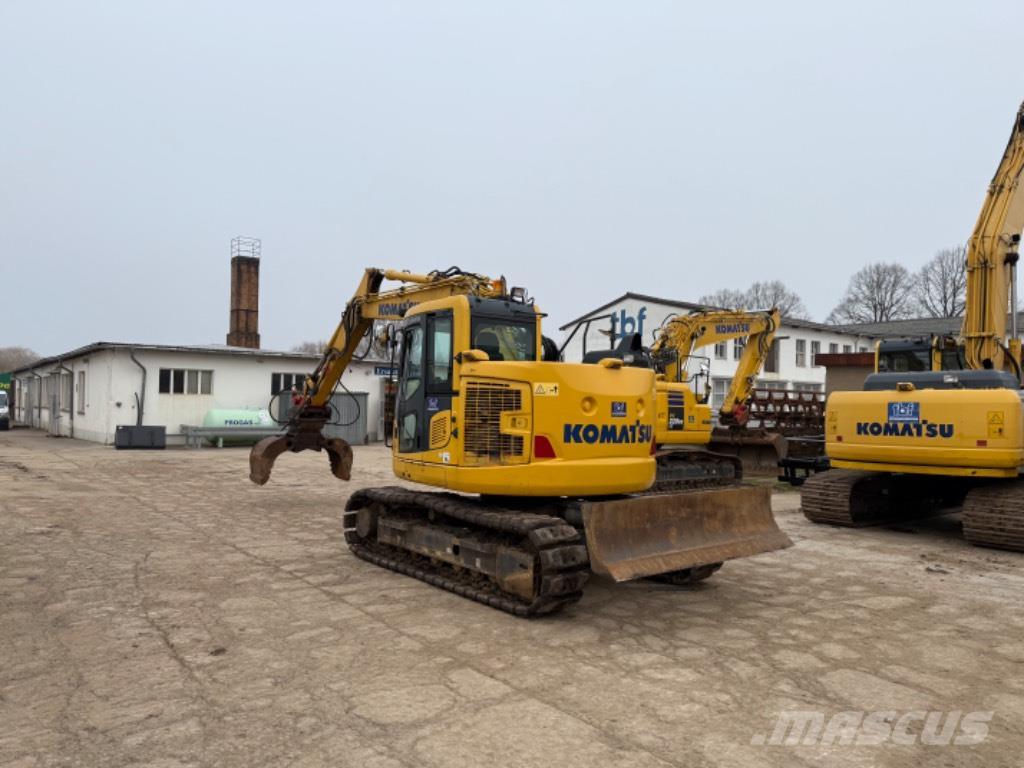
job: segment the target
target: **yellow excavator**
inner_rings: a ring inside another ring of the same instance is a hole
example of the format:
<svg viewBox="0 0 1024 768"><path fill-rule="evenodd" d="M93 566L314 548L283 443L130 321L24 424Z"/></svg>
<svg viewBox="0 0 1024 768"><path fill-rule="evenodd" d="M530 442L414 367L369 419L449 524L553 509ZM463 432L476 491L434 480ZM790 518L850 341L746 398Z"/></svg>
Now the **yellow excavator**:
<svg viewBox="0 0 1024 768"><path fill-rule="evenodd" d="M790 546L771 515L769 489L738 486L648 494L655 481L656 373L608 356L595 365L558 362L541 335L541 313L523 289L454 268L424 275L368 268L315 370L307 379L283 434L259 442L250 455L251 480L266 484L276 458L287 451L324 450L336 477L350 479L353 455L345 441L324 437L323 428L331 419L330 398L361 341L377 319L397 322L393 337L399 340L398 383L391 443L393 472L402 480L446 489L442 492L396 487L360 488L349 497L343 522L349 548L360 558L521 617L550 613L578 600L591 570L619 581L649 576L680 584L706 577L724 561ZM399 286L382 291L384 281L396 281Z"/></svg>
<svg viewBox="0 0 1024 768"><path fill-rule="evenodd" d="M1010 139L993 178L968 246L966 308L958 345L940 337L883 343L878 346L877 372L867 377L863 391L831 393L826 406L826 450L833 468L806 480L800 499L805 516L814 522L853 526L874 524L936 511L962 504L964 535L972 544L1024 551L1024 424L1021 383L1021 348L1016 319L1016 273L1019 245L1024 222L1024 190L1020 189L1024 165L1024 105L1016 115Z"/></svg>

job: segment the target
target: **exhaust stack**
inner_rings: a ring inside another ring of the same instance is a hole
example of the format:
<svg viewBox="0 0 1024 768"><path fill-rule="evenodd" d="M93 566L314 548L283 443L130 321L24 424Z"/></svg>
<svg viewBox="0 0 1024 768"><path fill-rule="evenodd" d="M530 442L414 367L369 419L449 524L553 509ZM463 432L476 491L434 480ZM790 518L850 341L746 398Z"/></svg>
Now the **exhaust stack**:
<svg viewBox="0 0 1024 768"><path fill-rule="evenodd" d="M226 341L227 345L255 349L260 349L260 338L258 329L259 275L261 240L242 236L231 239L231 285L229 330Z"/></svg>

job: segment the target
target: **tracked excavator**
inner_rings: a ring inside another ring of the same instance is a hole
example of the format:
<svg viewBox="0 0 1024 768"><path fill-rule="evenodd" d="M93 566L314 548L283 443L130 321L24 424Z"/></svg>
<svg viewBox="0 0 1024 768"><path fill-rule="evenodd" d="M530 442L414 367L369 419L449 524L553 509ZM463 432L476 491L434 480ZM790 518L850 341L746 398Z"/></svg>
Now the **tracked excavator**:
<svg viewBox="0 0 1024 768"><path fill-rule="evenodd" d="M867 377L863 391L831 393L826 404L826 449L833 468L808 479L801 492L802 512L813 522L849 526L869 525L935 512L962 504L964 537L973 544L1024 552L1024 411L1021 384L1021 345L1016 322L1016 273L1021 232L1024 227L1024 190L1020 189L1024 165L1024 105L1015 117L1010 139L989 187L967 249L966 309L958 344L939 336L879 344L877 372Z"/></svg>
<svg viewBox="0 0 1024 768"><path fill-rule="evenodd" d="M656 371L656 409L655 432L657 471L655 489L665 491L702 485L706 487L734 483L743 477L743 464L738 456L711 450L714 422L710 400L710 383L705 375L701 389L691 364L701 359L693 354L698 349L732 339L744 339L743 352L717 415L719 424L730 427L745 427L749 419L748 405L756 380L768 356L775 333L781 321L778 309L760 311L730 310L705 310L672 317L658 330L651 348L644 348L639 334L627 335L612 352L595 351L585 354L585 362L597 363L609 354L633 366L650 367Z"/></svg>
<svg viewBox="0 0 1024 768"><path fill-rule="evenodd" d="M326 453L336 478L350 479L353 451L343 440L327 438L322 431L331 418L330 398L359 343L377 319L393 321L399 345L397 396L391 443L393 472L403 480L445 490L433 491L394 486L359 489L349 496L343 519L346 541L355 556L518 616L549 614L578 600L592 570L620 581L650 576L681 584L709 576L723 561L783 548L792 544L773 522L768 488L727 487L650 494L655 481L656 373L609 357L592 366L545 360L540 311L522 288L456 269L422 275L368 268L315 370L307 378L283 434L257 443L250 456L251 480L265 484L278 456L312 449ZM385 280L399 285L384 290Z"/></svg>

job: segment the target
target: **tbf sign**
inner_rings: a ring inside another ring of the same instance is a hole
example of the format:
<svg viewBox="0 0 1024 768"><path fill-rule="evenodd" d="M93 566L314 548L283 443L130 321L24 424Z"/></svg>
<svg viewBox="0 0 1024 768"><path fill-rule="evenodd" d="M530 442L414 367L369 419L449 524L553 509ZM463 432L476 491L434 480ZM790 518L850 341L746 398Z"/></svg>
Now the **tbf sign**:
<svg viewBox="0 0 1024 768"><path fill-rule="evenodd" d="M644 323L647 313L647 309L645 305L644 307L639 308L635 317L628 313L625 308L611 315L611 328L613 341L617 341L627 336L636 333L643 335Z"/></svg>

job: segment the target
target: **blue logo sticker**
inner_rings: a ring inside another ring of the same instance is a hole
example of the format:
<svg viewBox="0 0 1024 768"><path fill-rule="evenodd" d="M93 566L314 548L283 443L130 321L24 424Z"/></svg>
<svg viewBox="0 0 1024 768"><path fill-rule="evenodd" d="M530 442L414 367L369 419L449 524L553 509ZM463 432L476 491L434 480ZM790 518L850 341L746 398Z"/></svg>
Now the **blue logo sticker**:
<svg viewBox="0 0 1024 768"><path fill-rule="evenodd" d="M920 423L920 406L919 402L888 402L888 422Z"/></svg>
<svg viewBox="0 0 1024 768"><path fill-rule="evenodd" d="M427 411L439 411L439 399L436 397L427 397Z"/></svg>
<svg viewBox="0 0 1024 768"><path fill-rule="evenodd" d="M611 417L627 417L627 405L625 401L612 401L611 406Z"/></svg>

